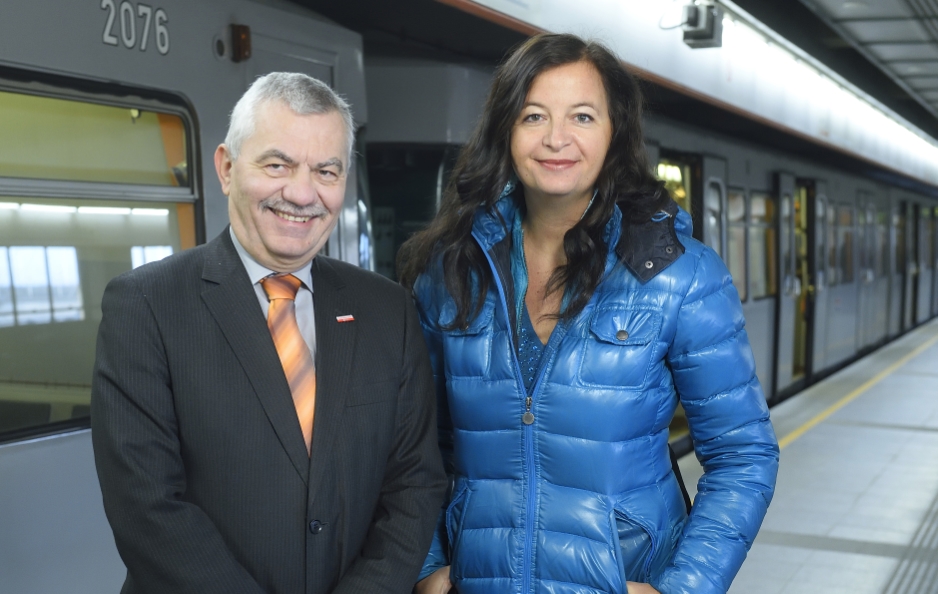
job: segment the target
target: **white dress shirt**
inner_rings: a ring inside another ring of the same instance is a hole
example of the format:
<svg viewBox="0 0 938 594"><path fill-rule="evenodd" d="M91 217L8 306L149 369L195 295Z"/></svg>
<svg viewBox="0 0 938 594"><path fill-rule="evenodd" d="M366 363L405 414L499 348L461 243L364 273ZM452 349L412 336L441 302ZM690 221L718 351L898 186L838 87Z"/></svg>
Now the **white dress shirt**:
<svg viewBox="0 0 938 594"><path fill-rule="evenodd" d="M315 323L311 272L311 260L304 265L291 273L302 282L295 299L295 309L298 327L309 349L314 361L316 352ZM229 227L230 237L253 285L257 299L266 320L269 307L269 300L260 282L263 278L278 273L265 267L256 261L245 249L237 238L232 228Z"/></svg>

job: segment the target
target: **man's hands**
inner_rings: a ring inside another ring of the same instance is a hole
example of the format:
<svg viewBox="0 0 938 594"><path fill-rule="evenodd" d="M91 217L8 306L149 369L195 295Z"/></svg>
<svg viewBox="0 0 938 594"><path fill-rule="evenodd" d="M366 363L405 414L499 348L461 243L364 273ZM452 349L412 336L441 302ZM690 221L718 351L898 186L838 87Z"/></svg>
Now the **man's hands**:
<svg viewBox="0 0 938 594"><path fill-rule="evenodd" d="M446 594L451 592L452 585L449 578L450 570L450 565L437 570L433 573L417 583L414 590L415 594Z"/></svg>

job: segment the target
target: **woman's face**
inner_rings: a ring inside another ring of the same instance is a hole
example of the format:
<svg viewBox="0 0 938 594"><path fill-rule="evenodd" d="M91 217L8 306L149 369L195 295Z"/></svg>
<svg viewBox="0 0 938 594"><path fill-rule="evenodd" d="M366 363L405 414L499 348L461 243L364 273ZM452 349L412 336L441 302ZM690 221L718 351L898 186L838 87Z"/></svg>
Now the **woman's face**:
<svg viewBox="0 0 938 594"><path fill-rule="evenodd" d="M542 72L533 81L520 114L513 126L510 145L514 169L525 189L526 200L567 199L573 204L589 200L605 158L612 137L612 127L605 90L599 74L592 64L583 61L559 66Z"/></svg>

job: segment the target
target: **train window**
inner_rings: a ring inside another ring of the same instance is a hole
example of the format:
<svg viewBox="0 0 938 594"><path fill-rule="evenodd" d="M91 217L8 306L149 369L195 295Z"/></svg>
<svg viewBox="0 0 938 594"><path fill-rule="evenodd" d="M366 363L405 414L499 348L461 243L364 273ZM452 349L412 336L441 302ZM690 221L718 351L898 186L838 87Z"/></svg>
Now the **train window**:
<svg viewBox="0 0 938 594"><path fill-rule="evenodd" d="M775 200L769 194L753 192L750 197L750 223L749 227L750 273L750 296L755 299L776 295L778 274L777 267L778 258L777 249Z"/></svg>
<svg viewBox="0 0 938 594"><path fill-rule="evenodd" d="M111 278L131 268L194 245L194 210L192 204L108 200L21 198L0 196L0 385L0 433L88 416L90 400L90 380L103 288Z"/></svg>
<svg viewBox="0 0 938 594"><path fill-rule="evenodd" d="M722 183L718 180L710 180L707 184L704 197L704 215L705 237L707 245L713 249L718 255L723 256L722 249L722 205L724 189Z"/></svg>
<svg viewBox="0 0 938 594"><path fill-rule="evenodd" d="M747 291L746 244L746 220L745 216L746 210L745 194L743 190L730 188L727 192L727 216L728 226L727 239L728 243L726 258L728 267L741 301L745 301L747 297Z"/></svg>
<svg viewBox="0 0 938 594"><path fill-rule="evenodd" d="M4 129L4 142L0 144L0 176L19 178L189 187L186 128L181 117L174 114L67 99L0 91L0 129Z"/></svg>
<svg viewBox="0 0 938 594"><path fill-rule="evenodd" d="M689 165L664 159L658 162L656 171L658 179L664 182L665 187L678 205L688 213L692 213L691 204L691 174Z"/></svg>
<svg viewBox="0 0 938 594"><path fill-rule="evenodd" d="M195 194L187 159L194 142L184 115L178 108L150 99L135 99L132 106L122 97L63 92L58 89L16 91L10 85L0 91L0 124L5 142L0 144L0 441L86 424L90 408L90 382L102 296L107 282L120 273L195 245Z"/></svg>
<svg viewBox="0 0 938 594"><path fill-rule="evenodd" d="M838 278L840 283L852 283L854 279L854 207L847 205L838 205L836 209L837 219L836 241Z"/></svg>

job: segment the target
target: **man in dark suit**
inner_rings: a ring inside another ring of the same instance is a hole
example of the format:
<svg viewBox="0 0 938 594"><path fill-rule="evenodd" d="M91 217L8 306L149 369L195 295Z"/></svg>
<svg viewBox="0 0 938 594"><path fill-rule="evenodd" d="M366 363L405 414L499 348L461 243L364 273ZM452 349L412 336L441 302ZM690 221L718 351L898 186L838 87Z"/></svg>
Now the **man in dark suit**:
<svg viewBox="0 0 938 594"><path fill-rule="evenodd" d="M224 193L228 196L231 227L210 243L114 278L104 294L93 385L92 438L105 509L128 572L123 592L288 594L410 592L428 547L445 486L437 445L432 371L410 296L389 280L318 254L335 225L342 205L352 145L352 121L348 106L324 84L304 75L275 73L256 81L235 108L226 142L217 149L215 163Z"/></svg>

